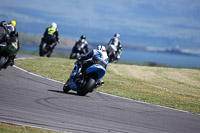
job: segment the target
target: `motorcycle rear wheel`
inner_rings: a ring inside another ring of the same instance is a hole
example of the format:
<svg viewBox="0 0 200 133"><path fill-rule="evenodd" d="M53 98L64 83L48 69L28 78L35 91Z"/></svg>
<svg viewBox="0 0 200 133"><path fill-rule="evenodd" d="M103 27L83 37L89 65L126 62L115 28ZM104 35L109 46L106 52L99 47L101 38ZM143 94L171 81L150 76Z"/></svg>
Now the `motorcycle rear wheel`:
<svg viewBox="0 0 200 133"><path fill-rule="evenodd" d="M80 54L78 53L71 53L70 58L71 59L78 59L80 56Z"/></svg>
<svg viewBox="0 0 200 133"><path fill-rule="evenodd" d="M77 91L77 94L81 96L83 96L87 95L88 92L92 92L94 88L96 83L95 79L91 78L90 78L86 84L84 85L86 86L84 86Z"/></svg>

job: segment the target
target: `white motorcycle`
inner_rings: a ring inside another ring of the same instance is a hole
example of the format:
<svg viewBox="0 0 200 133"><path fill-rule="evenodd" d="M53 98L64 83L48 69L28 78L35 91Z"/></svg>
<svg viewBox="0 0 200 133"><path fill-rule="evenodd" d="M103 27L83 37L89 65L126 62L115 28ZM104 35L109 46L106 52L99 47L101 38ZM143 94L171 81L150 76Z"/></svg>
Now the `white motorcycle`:
<svg viewBox="0 0 200 133"><path fill-rule="evenodd" d="M111 44L109 44L108 46L107 53L108 51L109 62L113 62L116 63L117 61L118 60L119 60L122 53L122 49L117 50L117 47L115 45Z"/></svg>

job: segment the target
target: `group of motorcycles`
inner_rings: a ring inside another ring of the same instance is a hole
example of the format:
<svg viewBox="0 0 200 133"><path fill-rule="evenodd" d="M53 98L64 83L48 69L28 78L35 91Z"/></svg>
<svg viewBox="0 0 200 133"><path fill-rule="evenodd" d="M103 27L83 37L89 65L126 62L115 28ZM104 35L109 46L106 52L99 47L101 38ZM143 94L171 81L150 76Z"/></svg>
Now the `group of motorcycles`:
<svg viewBox="0 0 200 133"><path fill-rule="evenodd" d="M75 65L68 80L66 82L63 87L63 91L66 93L71 90L72 90L76 91L78 95L84 96L88 93L91 92L98 87L99 87L104 84L104 82L99 80L105 75L106 71L104 67L100 65L96 64L93 65L87 68L85 73L77 76L78 73L80 73L82 66L79 65L83 65L77 61L74 65ZM107 54L108 52L109 62L113 62L116 63L116 61L120 59L120 55L121 55L122 51L121 49L117 49L114 45L108 45ZM81 57L83 55L87 53L85 51L84 53L83 46L81 45L78 45L74 46L70 55L70 59L77 59Z"/></svg>
<svg viewBox="0 0 200 133"><path fill-rule="evenodd" d="M91 92L96 88L104 84L104 82L100 81L106 73L106 69L102 66L97 64L95 64L91 66L86 69L85 73L80 73L82 67L80 62L77 61L71 73L69 78L62 88L65 93L71 90L72 90L76 91L78 95L84 96ZM0 71L2 68L6 69L10 64L9 59L17 52L19 44L18 38L19 37L14 34L8 37L10 38L5 42L1 42L0 45ZM41 56L45 56L50 57L52 53L53 49L52 44L54 43L47 38L43 38L40 45L39 54ZM109 62L113 62L119 59L122 51L118 51L115 47L111 46L108 46L107 52L108 51ZM73 48L71 55L70 53L70 59L77 59L79 58L86 53L83 49L81 45L75 45L77 46ZM5 37L6 33L5 29L2 27L0 27L0 38L1 40Z"/></svg>
<svg viewBox="0 0 200 133"><path fill-rule="evenodd" d="M3 67L5 69L10 65L14 65L12 64L11 63L11 58L13 58L13 57L16 53L19 47L19 45L18 34L12 34L8 35L6 32L6 30L2 27L0 27L0 71ZM1 41L5 39L5 38L7 38L6 40L8 41Z"/></svg>
<svg viewBox="0 0 200 133"><path fill-rule="evenodd" d="M77 60L74 65L75 65L71 73L69 78L66 82L63 87L63 92L67 93L68 91L72 90L76 91L78 95L84 96L88 94L87 93L91 92L96 88L104 84L104 83L99 81L102 79L106 72L105 68L100 65L96 64L93 65L87 68L86 72L82 74L77 76L77 73L80 73L81 63L80 64ZM39 55L41 56L45 56L50 57L53 50L52 45L54 44L47 38L42 38L41 45L40 43ZM114 45L108 45L107 51L109 59L109 62L113 62L116 63L120 58L122 51L121 49L117 49ZM84 49L84 44L79 44L81 45L76 45L74 46L70 55L70 59L78 59L82 56L88 53Z"/></svg>
<svg viewBox="0 0 200 133"><path fill-rule="evenodd" d="M96 64L93 65L87 68L86 72L82 74L77 76L77 73L80 73L81 66L82 64L77 61L74 65L75 65L71 73L69 78L66 82L63 87L63 92L67 93L68 91L72 90L76 91L78 95L84 96L88 93L93 91L96 88L104 84L103 82L100 82L101 78L105 75L106 71L104 67L100 65ZM44 56L47 55L47 57L50 57L52 52L52 42L47 38L43 38L40 45L40 50L39 52L40 56ZM116 63L117 59L118 61L122 52L122 51L117 49L114 45L108 45L107 54L108 52L109 62L114 62ZM70 55L70 59L78 59L82 56L88 53L86 51L84 48L85 45L83 44L78 44L80 45L75 45L72 49L72 51Z"/></svg>
<svg viewBox="0 0 200 133"><path fill-rule="evenodd" d="M107 52L109 60L109 62L117 63L117 62L120 58L122 51L121 49L117 49L114 45L108 45ZM74 46L72 51L70 55L70 59L77 59L86 54L86 53L83 49L83 45L78 45Z"/></svg>

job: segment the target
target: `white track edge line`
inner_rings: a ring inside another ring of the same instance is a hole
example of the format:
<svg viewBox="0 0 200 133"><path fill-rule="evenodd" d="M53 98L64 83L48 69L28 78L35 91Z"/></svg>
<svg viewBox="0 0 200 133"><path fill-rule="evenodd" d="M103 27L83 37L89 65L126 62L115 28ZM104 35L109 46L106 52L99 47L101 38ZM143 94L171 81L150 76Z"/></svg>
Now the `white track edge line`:
<svg viewBox="0 0 200 133"><path fill-rule="evenodd" d="M19 67L15 65L12 67L14 67L20 70L35 76L38 77L46 79L52 81L63 84L65 83L63 82L52 79L42 76L35 74L26 70Z"/></svg>

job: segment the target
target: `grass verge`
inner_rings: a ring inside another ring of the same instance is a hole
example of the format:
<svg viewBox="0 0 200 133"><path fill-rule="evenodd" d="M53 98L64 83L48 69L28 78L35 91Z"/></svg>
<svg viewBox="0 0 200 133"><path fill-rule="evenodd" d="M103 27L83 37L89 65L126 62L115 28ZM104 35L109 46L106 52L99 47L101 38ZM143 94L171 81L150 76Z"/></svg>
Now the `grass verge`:
<svg viewBox="0 0 200 133"><path fill-rule="evenodd" d="M175 68L157 67L142 66L122 64L113 64L109 63L107 68L107 72L103 79L105 81L105 85L97 89L99 91L132 99L159 105L173 108L187 111L196 113L200 113L200 70L198 69ZM53 79L64 82L67 80L72 70L75 60L71 60L64 58L34 58L36 59L17 60L16 65L27 70L40 75Z"/></svg>
<svg viewBox="0 0 200 133"><path fill-rule="evenodd" d="M18 54L32 55L39 56L39 52L37 51L27 51L19 50ZM63 53L52 53L51 56L52 57L66 58L70 58L68 57L70 56Z"/></svg>
<svg viewBox="0 0 200 133"><path fill-rule="evenodd" d="M49 130L39 129L23 126L25 125L19 126L11 124L4 123L0 123L0 133L58 133L60 132L51 131Z"/></svg>

